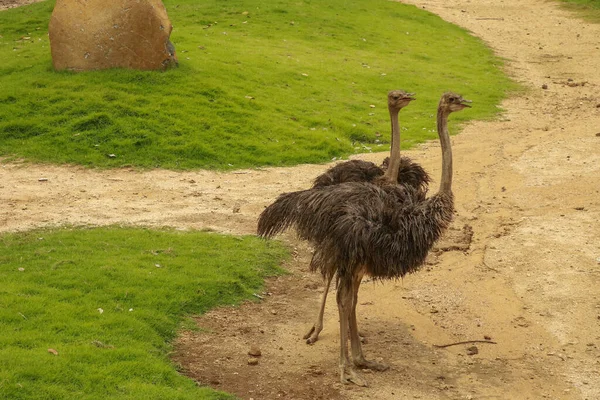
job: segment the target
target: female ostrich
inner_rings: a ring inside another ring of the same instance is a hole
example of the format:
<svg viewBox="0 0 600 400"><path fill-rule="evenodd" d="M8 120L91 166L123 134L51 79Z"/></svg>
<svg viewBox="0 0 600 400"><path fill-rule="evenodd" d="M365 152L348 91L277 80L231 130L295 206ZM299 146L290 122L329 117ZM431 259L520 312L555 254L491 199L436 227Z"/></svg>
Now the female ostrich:
<svg viewBox="0 0 600 400"><path fill-rule="evenodd" d="M373 182L387 172L392 157L400 158L399 162L395 162L398 167L397 184L411 187L418 191L424 199L430 181L430 177L419 164L415 163L408 157L400 157L400 133L398 115L406 100L414 100L413 94L398 90L388 92L388 106L392 128L391 141L391 155L385 159L380 168L371 162L360 160L352 160L336 165L317 177L313 184L313 188L321 187L349 182ZM308 345L316 342L323 327L323 319L327 296L333 276L327 279L316 321L310 329L303 337Z"/></svg>
<svg viewBox="0 0 600 400"><path fill-rule="evenodd" d="M425 199L419 199L414 190L398 185L393 177L393 171L374 183L352 182L284 194L262 212L259 220L258 233L264 237L270 237L293 225L301 237L310 240L315 246L315 253L311 262L311 269L320 271L325 278L337 275L337 301L340 320L340 377L342 382L366 386L366 382L356 371L354 367L385 370L387 366L364 358L358 333L356 311L358 290L363 276L368 275L376 279L394 279L416 271L423 263L429 250L451 222L453 213L452 174L452 157L447 122L450 113L469 107L468 101L453 93L444 93L438 107L438 133L442 150L442 170L439 193ZM354 366L350 364L347 345L349 335Z"/></svg>

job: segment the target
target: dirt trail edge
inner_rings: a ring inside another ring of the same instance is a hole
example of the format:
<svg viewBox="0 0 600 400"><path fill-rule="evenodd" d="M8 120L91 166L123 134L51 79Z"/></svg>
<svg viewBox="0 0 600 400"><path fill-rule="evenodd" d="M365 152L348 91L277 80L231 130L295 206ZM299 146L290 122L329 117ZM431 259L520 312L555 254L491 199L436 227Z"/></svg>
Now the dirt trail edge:
<svg viewBox="0 0 600 400"><path fill-rule="evenodd" d="M600 395L600 79L600 25L588 24L545 0L409 1L473 32L507 60L509 74L532 90L504 102L505 115L499 121L471 123L453 141L457 216L453 227L421 272L397 282L382 284L365 283L360 291L358 316L365 339L365 355L391 363L388 372L365 374L371 386L365 389L337 383L338 324L333 292L326 313L324 330L318 343L308 346L300 339L315 317L322 286L319 277L307 272L310 249L290 235L282 237L297 249L288 267L292 274L270 281L263 300L213 311L197 319L201 332L184 332L175 345L174 358L183 372L203 384L237 394L240 398L271 399L599 399ZM280 193L309 187L311 179L329 166L315 165L224 173L116 170L101 172L72 167L0 163L0 232L66 224L127 224L211 229L224 233L253 234L259 212ZM441 163L439 144L431 143L407 153L438 178ZM498 344L478 343L439 348L432 345L487 338ZM248 365L248 351L253 344L262 350L257 365ZM379 162L385 154L371 154L360 157Z"/></svg>
<svg viewBox="0 0 600 400"><path fill-rule="evenodd" d="M44 0L0 0L0 11L12 8L20 7L26 5Z"/></svg>

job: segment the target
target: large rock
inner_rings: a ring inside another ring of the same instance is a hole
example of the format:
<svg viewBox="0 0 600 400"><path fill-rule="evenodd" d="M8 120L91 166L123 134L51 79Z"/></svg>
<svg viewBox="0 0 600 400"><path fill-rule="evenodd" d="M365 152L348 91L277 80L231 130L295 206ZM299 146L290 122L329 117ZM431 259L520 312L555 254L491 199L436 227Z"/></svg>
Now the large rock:
<svg viewBox="0 0 600 400"><path fill-rule="evenodd" d="M174 48L169 39L172 29L172 25L161 0L57 0L49 25L49 32L53 64L55 69L79 71L122 67L124 68L148 70L165 69L177 63Z"/></svg>

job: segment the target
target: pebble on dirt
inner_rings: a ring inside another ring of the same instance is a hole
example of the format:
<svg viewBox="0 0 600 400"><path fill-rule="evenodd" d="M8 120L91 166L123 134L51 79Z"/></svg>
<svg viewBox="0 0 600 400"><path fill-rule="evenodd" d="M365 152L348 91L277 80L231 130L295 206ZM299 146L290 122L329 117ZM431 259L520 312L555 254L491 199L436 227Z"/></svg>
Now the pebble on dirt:
<svg viewBox="0 0 600 400"><path fill-rule="evenodd" d="M468 347L466 350L467 355L474 355L478 354L478 348L475 346L470 346L472 347Z"/></svg>
<svg viewBox="0 0 600 400"><path fill-rule="evenodd" d="M249 358L248 361L248 365L258 365L259 361L257 358Z"/></svg>
<svg viewBox="0 0 600 400"><path fill-rule="evenodd" d="M252 346L248 352L248 355L255 357L260 357L262 354L260 348L256 346Z"/></svg>

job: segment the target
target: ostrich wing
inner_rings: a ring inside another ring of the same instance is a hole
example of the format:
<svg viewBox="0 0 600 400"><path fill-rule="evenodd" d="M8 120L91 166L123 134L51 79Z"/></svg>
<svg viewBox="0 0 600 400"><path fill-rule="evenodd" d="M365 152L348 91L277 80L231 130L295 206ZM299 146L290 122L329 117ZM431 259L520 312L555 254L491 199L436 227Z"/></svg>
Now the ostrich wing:
<svg viewBox="0 0 600 400"><path fill-rule="evenodd" d="M337 164L316 178L313 183L313 188L335 185L342 183L353 182L373 182L379 177L383 175L389 164L389 156L383 162L381 167L376 166L374 163L361 160L352 160ZM399 184L421 190L424 193L426 193L430 179L429 175L425 171L419 164L415 163L408 157L402 157L400 161L398 179Z"/></svg>
<svg viewBox="0 0 600 400"><path fill-rule="evenodd" d="M347 182L371 182L376 178L383 175L384 173L383 169L382 169L371 162L360 160L350 160L336 165L327 170L327 171L316 178L313 183L313 188L334 185Z"/></svg>

